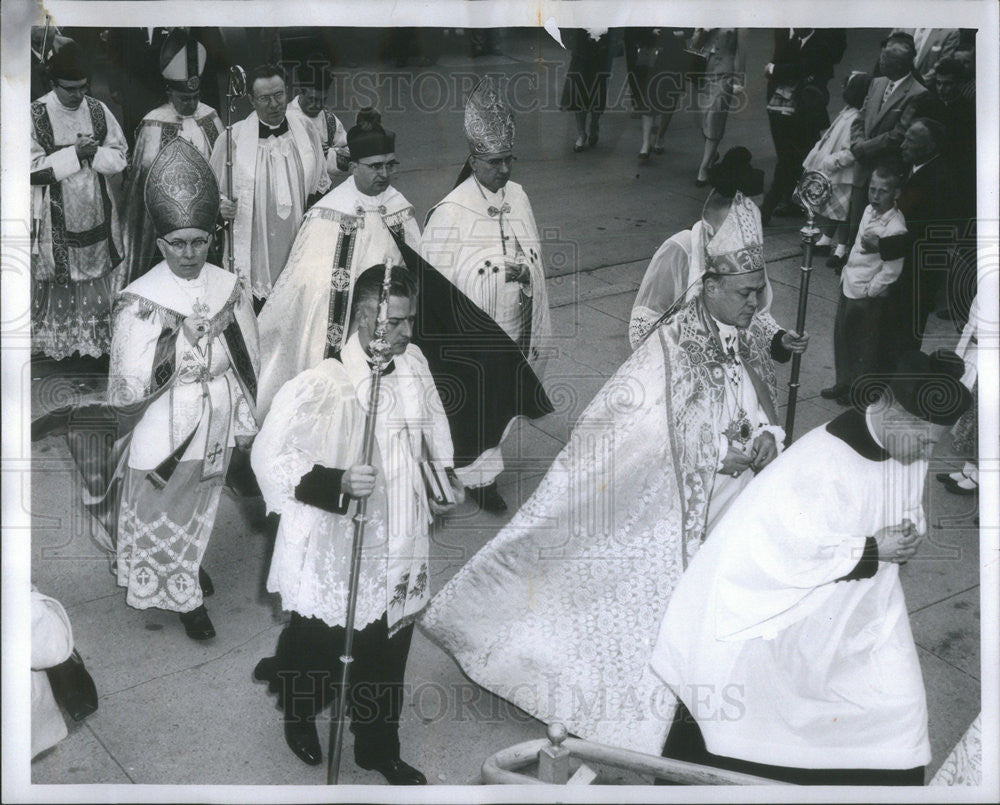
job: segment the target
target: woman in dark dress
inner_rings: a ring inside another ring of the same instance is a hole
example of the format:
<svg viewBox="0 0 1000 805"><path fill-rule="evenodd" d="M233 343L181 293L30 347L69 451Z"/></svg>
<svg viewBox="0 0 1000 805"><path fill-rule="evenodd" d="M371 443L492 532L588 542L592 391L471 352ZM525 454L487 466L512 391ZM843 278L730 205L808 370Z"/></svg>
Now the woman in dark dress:
<svg viewBox="0 0 1000 805"><path fill-rule="evenodd" d="M648 160L651 150L659 155L664 152L663 138L672 116L679 106L685 91L685 79L690 57L686 50L686 42L695 29L653 28L626 28L624 36L629 87L634 107L642 116L643 141L639 154L639 160ZM651 142L654 123L657 128L655 142Z"/></svg>
<svg viewBox="0 0 1000 805"><path fill-rule="evenodd" d="M595 29L573 29L570 33L571 58L560 105L564 111L572 111L575 116L577 136L573 151L580 152L587 146L594 147L598 141L600 116L606 108L607 86L611 68L610 31ZM590 117L589 134L587 126L588 113Z"/></svg>

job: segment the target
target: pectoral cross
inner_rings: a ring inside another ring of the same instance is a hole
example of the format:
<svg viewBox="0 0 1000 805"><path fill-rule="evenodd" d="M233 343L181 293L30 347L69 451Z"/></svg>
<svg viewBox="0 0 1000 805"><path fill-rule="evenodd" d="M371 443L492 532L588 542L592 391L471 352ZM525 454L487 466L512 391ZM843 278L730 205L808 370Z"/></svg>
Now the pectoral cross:
<svg viewBox="0 0 1000 805"><path fill-rule="evenodd" d="M193 311L195 316L202 318L208 318L210 310L208 305L200 302L200 301L197 297L193 304Z"/></svg>

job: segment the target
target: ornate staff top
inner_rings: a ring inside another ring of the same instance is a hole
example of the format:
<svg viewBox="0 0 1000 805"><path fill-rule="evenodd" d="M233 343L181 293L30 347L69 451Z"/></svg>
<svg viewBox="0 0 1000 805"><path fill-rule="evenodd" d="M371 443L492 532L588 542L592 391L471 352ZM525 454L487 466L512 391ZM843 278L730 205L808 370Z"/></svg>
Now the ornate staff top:
<svg viewBox="0 0 1000 805"><path fill-rule="evenodd" d="M235 111L234 104L235 100L243 95L247 92L247 88L246 84L247 78L245 71L240 65L235 64L230 67L229 75L228 92L229 97L228 101L231 112Z"/></svg>
<svg viewBox="0 0 1000 805"><path fill-rule="evenodd" d="M386 336L387 332L388 304L393 267L387 263L384 275L376 324L374 332L369 344L369 348L373 374L380 374L391 360L391 347Z"/></svg>
<svg viewBox="0 0 1000 805"><path fill-rule="evenodd" d="M818 171L805 171L802 176L797 187L797 193L801 202L807 209L811 216L815 216L826 205L832 194L832 185L829 178L823 173Z"/></svg>

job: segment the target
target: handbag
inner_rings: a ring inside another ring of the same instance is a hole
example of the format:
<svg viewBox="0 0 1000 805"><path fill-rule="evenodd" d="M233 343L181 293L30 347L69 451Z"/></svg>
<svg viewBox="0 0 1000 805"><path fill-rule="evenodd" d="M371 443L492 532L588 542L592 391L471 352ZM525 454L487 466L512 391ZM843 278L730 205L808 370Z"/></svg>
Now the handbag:
<svg viewBox="0 0 1000 805"><path fill-rule="evenodd" d="M55 700L70 716L75 721L81 721L98 709L98 696L94 680L88 672L78 651L75 648L67 660L55 666L45 669L50 683Z"/></svg>

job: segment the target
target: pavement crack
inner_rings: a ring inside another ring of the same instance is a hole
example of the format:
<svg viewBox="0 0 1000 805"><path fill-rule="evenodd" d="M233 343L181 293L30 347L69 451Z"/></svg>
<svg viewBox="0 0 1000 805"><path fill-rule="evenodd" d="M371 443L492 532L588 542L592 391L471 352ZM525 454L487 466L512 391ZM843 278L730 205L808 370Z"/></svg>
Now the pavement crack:
<svg viewBox="0 0 1000 805"><path fill-rule="evenodd" d="M935 601L923 605L917 608L908 611L908 615L912 617L914 615L936 605L944 602L971 591L979 588L981 584L978 583L967 588L960 590Z"/></svg>
<svg viewBox="0 0 1000 805"><path fill-rule="evenodd" d="M270 626L255 633L242 642L231 647L222 653L215 657L156 676L141 681L129 686L104 695L102 698L107 699L117 696L148 684L199 668L205 667L213 664L232 654L258 638L275 627L283 624L271 624Z"/></svg>
<svg viewBox="0 0 1000 805"><path fill-rule="evenodd" d="M98 743L104 750L130 783L135 784L136 780L131 776L119 760L115 756L94 729L90 722L85 722L84 725Z"/></svg>

